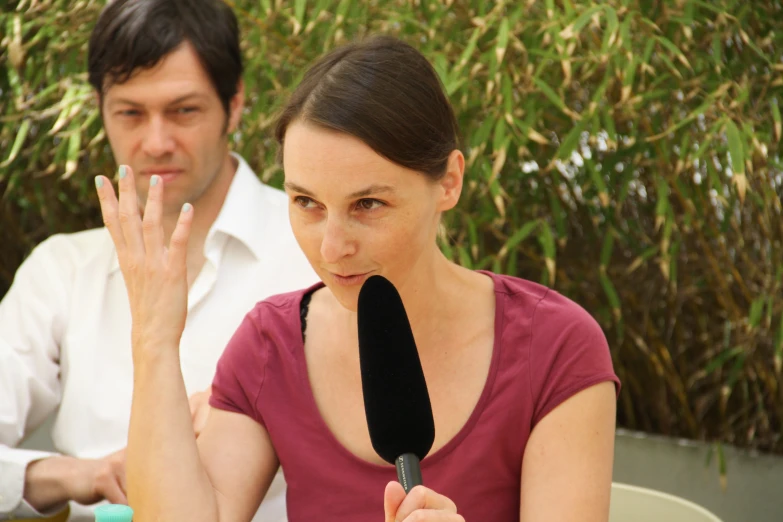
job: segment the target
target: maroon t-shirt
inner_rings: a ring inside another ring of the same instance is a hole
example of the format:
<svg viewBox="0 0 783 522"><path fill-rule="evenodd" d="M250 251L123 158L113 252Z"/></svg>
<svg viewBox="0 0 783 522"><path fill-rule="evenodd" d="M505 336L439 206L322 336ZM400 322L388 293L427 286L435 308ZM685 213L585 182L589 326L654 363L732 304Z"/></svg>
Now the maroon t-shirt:
<svg viewBox="0 0 783 522"><path fill-rule="evenodd" d="M515 522L519 520L521 468L525 447L532 429L548 412L579 391L603 381L620 382L614 373L607 343L600 327L586 311L567 298L540 285L517 278L487 273L494 279L496 299L495 338L489 374L480 399L464 427L442 449L426 457L421 464L424 485L452 499L467 522ZM393 466L371 464L355 456L337 441L321 417L312 393L305 361L300 312L303 297L323 284L305 290L276 296L259 303L245 318L220 359L212 388L211 406L248 415L266 427L288 482L287 505L289 522L364 522L383 519L383 488L397 476Z"/></svg>

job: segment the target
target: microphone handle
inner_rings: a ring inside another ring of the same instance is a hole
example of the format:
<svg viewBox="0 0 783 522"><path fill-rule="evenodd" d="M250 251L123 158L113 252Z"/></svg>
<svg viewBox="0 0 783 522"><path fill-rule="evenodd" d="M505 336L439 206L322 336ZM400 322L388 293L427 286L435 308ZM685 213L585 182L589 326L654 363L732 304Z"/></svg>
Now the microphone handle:
<svg viewBox="0 0 783 522"><path fill-rule="evenodd" d="M423 484L419 458L414 453L405 453L397 458L395 462L397 471L398 480L405 490L406 494L414 487Z"/></svg>

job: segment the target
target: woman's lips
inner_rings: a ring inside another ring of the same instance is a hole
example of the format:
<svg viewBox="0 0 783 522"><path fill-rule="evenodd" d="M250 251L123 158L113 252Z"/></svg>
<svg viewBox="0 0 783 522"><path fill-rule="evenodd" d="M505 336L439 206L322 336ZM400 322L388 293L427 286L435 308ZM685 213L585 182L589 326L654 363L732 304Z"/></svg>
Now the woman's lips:
<svg viewBox="0 0 783 522"><path fill-rule="evenodd" d="M363 283L363 282L369 274L370 272L357 274L347 275L342 275L331 273L332 278L339 284L346 286L351 286Z"/></svg>

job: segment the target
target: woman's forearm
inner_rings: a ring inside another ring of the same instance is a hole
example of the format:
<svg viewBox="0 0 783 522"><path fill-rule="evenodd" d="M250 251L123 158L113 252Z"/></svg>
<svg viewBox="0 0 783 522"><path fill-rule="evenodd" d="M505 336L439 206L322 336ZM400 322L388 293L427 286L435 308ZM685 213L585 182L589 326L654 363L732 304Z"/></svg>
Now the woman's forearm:
<svg viewBox="0 0 783 522"><path fill-rule="evenodd" d="M134 363L134 387L127 454L128 492L129 501L135 512L134 522L154 522L162 520L168 522L218 522L218 514L216 496L199 456L186 392L180 368L178 347L158 347L151 356L136 356Z"/></svg>

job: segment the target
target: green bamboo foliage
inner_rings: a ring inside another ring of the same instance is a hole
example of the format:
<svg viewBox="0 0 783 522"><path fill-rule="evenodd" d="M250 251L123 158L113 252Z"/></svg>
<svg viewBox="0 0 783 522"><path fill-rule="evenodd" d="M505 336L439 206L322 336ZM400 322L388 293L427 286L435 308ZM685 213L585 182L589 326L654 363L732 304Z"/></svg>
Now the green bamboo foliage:
<svg viewBox="0 0 783 522"><path fill-rule="evenodd" d="M234 145L270 184L283 181L270 132L275 113L308 64L321 53L352 38L378 32L396 35L418 47L433 62L459 114L468 169L461 207L445 217L441 245L447 255L466 266L516 274L549 285L584 305L604 326L624 388L618 407L621 426L783 453L783 375L783 232L780 104L783 100L783 8L780 1L698 0L571 0L459 1L239 0L232 2L241 20L246 60L247 113ZM0 14L0 92L0 190L2 194L0 280L6 288L22 256L46 235L100 224L90 182L95 174L115 171L84 70L87 37L103 1L21 0Z"/></svg>

